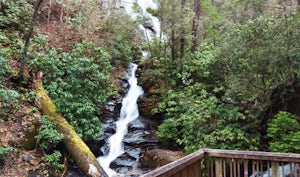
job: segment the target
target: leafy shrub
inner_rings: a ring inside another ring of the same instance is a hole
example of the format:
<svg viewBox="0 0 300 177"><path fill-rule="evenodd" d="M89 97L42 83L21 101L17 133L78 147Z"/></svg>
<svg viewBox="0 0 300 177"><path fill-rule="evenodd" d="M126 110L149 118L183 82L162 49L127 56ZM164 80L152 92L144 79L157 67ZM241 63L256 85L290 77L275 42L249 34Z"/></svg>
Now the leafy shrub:
<svg viewBox="0 0 300 177"><path fill-rule="evenodd" d="M139 46L142 42L139 38L139 33L137 29L138 24L131 20L131 18L121 10L115 12L115 14L109 17L103 27L105 41L107 50L111 56L111 62L115 65L121 65L127 67L129 63L141 57L141 54Z"/></svg>
<svg viewBox="0 0 300 177"><path fill-rule="evenodd" d="M6 80L7 75L10 68L7 61L2 57L0 55L0 116L1 118L6 117L7 112L11 109L17 108L19 95L16 91L9 89L5 88L4 84ZM1 52L3 50L1 49L0 49Z"/></svg>
<svg viewBox="0 0 300 177"><path fill-rule="evenodd" d="M5 77L8 73L8 71L10 68L6 59L1 56L3 55L0 55L0 84L1 84L6 80L5 78L7 77ZM3 49L0 50L1 52Z"/></svg>
<svg viewBox="0 0 300 177"><path fill-rule="evenodd" d="M300 125L297 120L296 116L288 112L280 111L279 113L275 115L273 119L272 118L268 125L269 127L267 131L267 136L271 139L269 143L269 147L270 151L277 152L287 152L300 153Z"/></svg>
<svg viewBox="0 0 300 177"><path fill-rule="evenodd" d="M48 163L48 164L56 169L60 170L64 168L64 165L59 163L60 159L61 159L62 155L60 151L55 151L51 154L46 155L41 159L44 161Z"/></svg>
<svg viewBox="0 0 300 177"><path fill-rule="evenodd" d="M166 110L166 114L167 118L164 123L159 126L158 137L164 142L168 142L172 141L177 143L179 145L183 145L188 152L194 151L200 148L240 149L246 149L253 150L257 149L259 138L258 134L253 131L253 120L247 119L245 115L239 111L239 108L233 105L224 103L219 99L208 92L206 86L200 83L196 83L179 91L169 90L167 97L160 105L160 110Z"/></svg>
<svg viewBox="0 0 300 177"><path fill-rule="evenodd" d="M11 147L4 147L0 146L0 160L6 155L10 153L12 149Z"/></svg>
<svg viewBox="0 0 300 177"><path fill-rule="evenodd" d="M42 125L39 133L36 137L39 142L40 147L45 150L49 150L53 147L54 147L62 140L63 136L63 135L59 133L56 129L56 125L55 122L49 120L45 117L44 116L41 120L40 118L40 122Z"/></svg>
<svg viewBox="0 0 300 177"><path fill-rule="evenodd" d="M102 48L98 47L93 43L85 41L85 42L75 45L73 49L72 53L59 53L54 49L49 49L47 56L40 56L32 62L32 66L41 69L45 74L44 81L45 87L57 108L57 111L63 114L64 116L74 128L77 133L84 138L98 138L101 129L101 125L98 116L101 115L101 110L100 106L105 103L107 99L111 94L110 80L109 75L111 67L109 59L111 57Z"/></svg>
<svg viewBox="0 0 300 177"><path fill-rule="evenodd" d="M33 10L32 6L28 1L24 0L0 0L0 8L1 6L0 13L0 28L2 29L13 28L21 31L26 30L29 24L31 15L30 15Z"/></svg>
<svg viewBox="0 0 300 177"><path fill-rule="evenodd" d="M0 110L0 115L3 114L7 113L10 109L18 108L18 100L19 96L18 92L17 92L13 90L8 89L4 89L0 87L0 106L1 112Z"/></svg>

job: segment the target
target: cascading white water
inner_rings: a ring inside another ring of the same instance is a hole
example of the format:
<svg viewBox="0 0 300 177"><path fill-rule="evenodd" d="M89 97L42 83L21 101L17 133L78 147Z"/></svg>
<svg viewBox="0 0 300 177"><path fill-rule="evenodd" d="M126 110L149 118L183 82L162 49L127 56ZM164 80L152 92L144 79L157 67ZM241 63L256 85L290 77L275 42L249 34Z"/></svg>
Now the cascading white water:
<svg viewBox="0 0 300 177"><path fill-rule="evenodd" d="M140 24L139 27L144 33L144 37L149 41L151 41L154 37L159 38L161 29L160 28L160 23L159 19L151 14L147 11L147 7L155 10L159 8L159 4L157 0L121 0L117 6L124 7L125 11L134 19L143 18L147 20L143 23L150 23L148 24L152 30L146 28L144 25ZM136 12L133 7L136 6L141 9L141 12Z"/></svg>
<svg viewBox="0 0 300 177"><path fill-rule="evenodd" d="M109 154L103 157L99 157L98 160L100 164L107 174L111 177L117 174L116 172L109 168L110 163L114 160L119 156L124 153L122 142L123 138L127 134L127 130L128 124L139 117L138 107L137 103L137 99L143 94L143 91L141 87L137 85L137 79L135 75L136 69L137 69L137 65L135 64L131 64L130 71L127 77L129 85L130 86L127 94L124 98L123 97L121 110L119 119L116 123L116 133L109 138L109 148L110 146Z"/></svg>

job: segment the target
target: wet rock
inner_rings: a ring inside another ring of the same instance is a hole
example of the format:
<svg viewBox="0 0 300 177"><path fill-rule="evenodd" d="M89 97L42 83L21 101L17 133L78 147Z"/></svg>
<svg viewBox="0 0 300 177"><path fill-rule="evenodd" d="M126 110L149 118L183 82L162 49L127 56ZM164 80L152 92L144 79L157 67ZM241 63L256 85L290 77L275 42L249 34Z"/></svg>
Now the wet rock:
<svg viewBox="0 0 300 177"><path fill-rule="evenodd" d="M22 159L27 162L31 164L31 160L34 158L30 155L29 155L26 154L22 156Z"/></svg>
<svg viewBox="0 0 300 177"><path fill-rule="evenodd" d="M137 165L137 160L139 159L136 159L127 155L123 155L119 157L110 164L110 168L115 169L117 169L121 167L132 167Z"/></svg>
<svg viewBox="0 0 300 177"><path fill-rule="evenodd" d="M141 176L139 175L143 172L139 168L141 165L139 161L141 153L141 149L139 148L133 148L126 150L127 151L111 163L110 168L114 169L117 172L121 174L125 174L123 175L127 177Z"/></svg>
<svg viewBox="0 0 300 177"><path fill-rule="evenodd" d="M131 147L131 149L126 151L128 155L138 160L140 156L141 152L141 149L140 148L136 148L132 149Z"/></svg>
<svg viewBox="0 0 300 177"><path fill-rule="evenodd" d="M186 154L182 151L174 151L159 149L153 149L148 151L142 152L142 157L141 155L140 161L143 167L154 169L169 163L174 161L184 156Z"/></svg>
<svg viewBox="0 0 300 177"><path fill-rule="evenodd" d="M155 32L153 21L151 19L147 19L143 25L145 29L148 29L154 33L156 33L156 30Z"/></svg>
<svg viewBox="0 0 300 177"><path fill-rule="evenodd" d="M132 131L140 129L145 129L146 125L145 127L145 123L143 119L137 119L135 120L128 125L128 131Z"/></svg>
<svg viewBox="0 0 300 177"><path fill-rule="evenodd" d="M108 143L106 143L102 146L101 147L100 149L101 155L99 156L106 155L109 153L109 147Z"/></svg>
<svg viewBox="0 0 300 177"><path fill-rule="evenodd" d="M114 134L116 132L116 128L115 119L111 118L107 120L106 123L103 123L102 126L103 131L102 132L100 136L101 136L100 138L104 136L104 138L106 134Z"/></svg>
<svg viewBox="0 0 300 177"><path fill-rule="evenodd" d="M66 175L66 177L88 177L76 166L70 166L72 167L68 167L68 171Z"/></svg>
<svg viewBox="0 0 300 177"><path fill-rule="evenodd" d="M152 130L134 130L136 131L129 132L124 138L123 142L127 145L136 145L144 143L158 143L158 139L156 135L156 131Z"/></svg>
<svg viewBox="0 0 300 177"><path fill-rule="evenodd" d="M137 158L137 159L131 156L127 153L124 153L110 164L110 168L114 169L117 173L119 173L123 174L128 173L131 169L132 171L133 167L139 166L139 158Z"/></svg>

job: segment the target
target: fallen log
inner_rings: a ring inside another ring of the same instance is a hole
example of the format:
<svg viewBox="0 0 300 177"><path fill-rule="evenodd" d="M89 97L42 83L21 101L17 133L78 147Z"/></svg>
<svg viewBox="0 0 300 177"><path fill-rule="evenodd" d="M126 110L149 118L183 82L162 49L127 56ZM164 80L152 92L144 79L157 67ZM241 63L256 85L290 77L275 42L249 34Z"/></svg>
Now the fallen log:
<svg viewBox="0 0 300 177"><path fill-rule="evenodd" d="M37 96L35 103L39 108L44 115L47 115L50 120L54 121L57 125L56 129L63 135L63 143L67 150L72 156L74 160L81 169L87 176L92 177L108 177L104 170L99 164L96 158L89 148L77 134L62 115L56 112L56 107L53 103L51 99L46 92L43 86L42 81L42 72L38 73L33 82L34 90L36 92Z"/></svg>

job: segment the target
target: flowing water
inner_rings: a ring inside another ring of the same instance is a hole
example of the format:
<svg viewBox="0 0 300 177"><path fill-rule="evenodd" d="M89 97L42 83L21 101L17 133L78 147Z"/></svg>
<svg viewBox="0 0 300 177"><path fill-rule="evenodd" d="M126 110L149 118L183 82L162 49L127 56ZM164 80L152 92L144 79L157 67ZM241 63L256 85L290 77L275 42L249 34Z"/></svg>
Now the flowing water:
<svg viewBox="0 0 300 177"><path fill-rule="evenodd" d="M139 27L144 33L144 37L148 42L152 40L154 37L159 38L161 34L160 33L161 29L160 28L160 23L159 19L151 14L147 11L147 8L150 8L154 10L158 9L159 5L158 1L156 0L120 0L118 4L119 7L123 7L127 13L128 14L135 20L140 19L144 19L144 20L143 24L140 24Z"/></svg>
<svg viewBox="0 0 300 177"><path fill-rule="evenodd" d="M137 65L136 64L132 64L130 68L130 72L128 74L128 82L130 87L129 88L127 95L123 98L121 110L119 119L116 123L116 133L109 138L109 153L105 156L98 158L99 163L110 177L116 175L116 172L114 171L109 167L112 161L116 159L119 156L124 153L124 151L122 143L124 137L127 133L127 128L129 123L133 121L139 117L138 107L137 103L137 99L143 94L143 91L141 87L137 85L137 79L135 75L136 69L137 69Z"/></svg>
<svg viewBox="0 0 300 177"><path fill-rule="evenodd" d="M129 89L127 94L122 101L122 105L119 118L116 123L116 132L106 141L108 145L102 147L105 149L103 151L105 155L98 158L99 163L110 177L117 175L117 172L110 168L111 163L115 161L119 157L125 154L124 143L135 142L141 141L145 142L149 141L149 142L153 141L151 137L147 137L151 131L144 130L140 130L137 122L135 121L139 116L137 101L139 97L144 93L141 87L137 85L137 79L135 73L137 68L137 64L131 64L130 71L127 78L129 85ZM144 32L144 38L148 43L154 38L158 38L161 36L160 23L159 19L155 17L148 13L147 8L158 9L159 5L158 0L118 0L117 6L125 9L126 13L127 13L135 20L140 19L144 19L142 24L140 24L138 28ZM135 127L129 123L134 124L137 130L133 133L138 133L132 138L127 135L128 131L128 126ZM140 150L138 147L136 152L131 152L131 154L140 154ZM107 154L106 147L109 149ZM143 51L144 54L148 52ZM139 124L143 127L145 125Z"/></svg>

